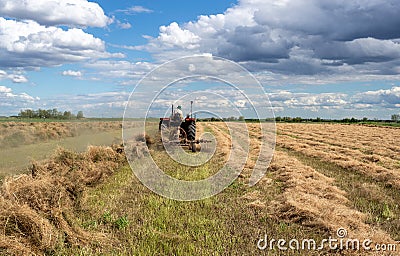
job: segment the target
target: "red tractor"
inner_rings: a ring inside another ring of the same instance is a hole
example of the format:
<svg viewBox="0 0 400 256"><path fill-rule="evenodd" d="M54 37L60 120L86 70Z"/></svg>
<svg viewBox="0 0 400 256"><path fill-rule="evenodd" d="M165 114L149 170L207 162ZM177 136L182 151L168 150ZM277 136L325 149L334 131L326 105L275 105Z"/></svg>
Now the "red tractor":
<svg viewBox="0 0 400 256"><path fill-rule="evenodd" d="M193 119L192 110L193 101L191 101L191 110L190 115L187 115L182 121L182 116L178 112L174 110L174 106L172 104L172 112L170 117L160 118L159 127L160 132L165 130L169 131L169 142L178 143L182 146L187 146L193 151L191 152L196 152L196 144L200 144L200 140L196 140L196 118Z"/></svg>

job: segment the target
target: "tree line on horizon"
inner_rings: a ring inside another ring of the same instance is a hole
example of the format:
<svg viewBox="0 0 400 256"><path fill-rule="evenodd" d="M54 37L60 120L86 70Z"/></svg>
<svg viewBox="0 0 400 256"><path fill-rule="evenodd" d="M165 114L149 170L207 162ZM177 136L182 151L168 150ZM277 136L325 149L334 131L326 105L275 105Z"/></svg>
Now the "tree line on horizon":
<svg viewBox="0 0 400 256"><path fill-rule="evenodd" d="M364 117L360 119L352 117L350 118L335 119L321 118L320 117L314 118L291 117L281 117L279 116L275 117L275 121L280 122L338 122L349 123L370 122L383 122L381 121L388 122L400 122L400 114L393 114L392 116L391 114L391 119L378 119L376 118L372 119L365 117Z"/></svg>
<svg viewBox="0 0 400 256"><path fill-rule="evenodd" d="M295 122L293 123L302 122L335 122L348 123L371 122L395 122L400 123L400 113L392 115L390 120L380 119L370 119L366 117L359 119L353 117L349 118L337 119L326 119L318 117L316 118L289 117L276 116L275 118L268 118L264 121L289 122ZM229 121L247 121L251 122L256 121L260 121L259 119L255 119L247 118L240 116L241 117L236 117L218 118L214 117L208 118L198 118L198 121L216 122Z"/></svg>
<svg viewBox="0 0 400 256"><path fill-rule="evenodd" d="M78 111L76 115L74 114L70 111L59 111L55 108L53 109L47 109L49 110L41 109L36 110L28 109L22 110L18 113L18 117L21 118L43 119L61 119L65 120L74 119L80 119L84 118L83 111Z"/></svg>

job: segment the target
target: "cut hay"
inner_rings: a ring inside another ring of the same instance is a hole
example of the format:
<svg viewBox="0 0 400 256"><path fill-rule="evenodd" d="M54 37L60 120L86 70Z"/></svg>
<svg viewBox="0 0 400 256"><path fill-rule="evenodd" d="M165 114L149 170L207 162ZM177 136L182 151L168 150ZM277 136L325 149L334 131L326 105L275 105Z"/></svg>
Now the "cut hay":
<svg viewBox="0 0 400 256"><path fill-rule="evenodd" d="M120 129L121 127L121 122L115 121L110 121L106 122L51 122L47 123L39 122L33 122L29 123L25 122L5 122L0 127L0 148L17 147L21 145L25 145L40 142L70 137L73 137L91 132L102 132Z"/></svg>
<svg viewBox="0 0 400 256"><path fill-rule="evenodd" d="M86 188L100 183L109 176L126 160L121 146L105 147L96 147L90 146L85 153L77 153L62 149L58 149L52 158L44 163L32 163L31 174L8 178L4 181L0 191L0 223L3 229L0 235L0 253L5 252L12 255L26 255L41 254L54 251L56 247L79 245L84 245L100 237L86 232L80 227L74 223L75 212L80 209L81 200Z"/></svg>
<svg viewBox="0 0 400 256"><path fill-rule="evenodd" d="M345 126L336 124L321 126L322 125L288 124L280 125L281 135L277 137L277 145L303 154L307 156L318 158L324 161L332 163L341 167L361 174L372 178L377 181L386 183L387 185L400 189L400 176L399 171L400 149L395 142L400 134L400 129L389 129L358 126L357 129L353 126Z"/></svg>
<svg viewBox="0 0 400 256"><path fill-rule="evenodd" d="M40 250L51 249L55 246L60 234L56 231L56 227L52 225L49 220L27 205L14 203L13 201L1 199L0 204L1 207L0 214L3 230L1 235L6 242L8 237L8 239L14 238L22 244L28 244L32 247L36 247ZM21 239L16 239L18 237Z"/></svg>
<svg viewBox="0 0 400 256"><path fill-rule="evenodd" d="M135 138L136 141L139 142L146 142L147 145L154 144L154 140L150 135L143 133L142 134L138 134Z"/></svg>
<svg viewBox="0 0 400 256"><path fill-rule="evenodd" d="M364 214L348 206L350 201L346 198L346 192L341 190L333 184L334 180L316 171L312 168L304 165L296 159L290 157L285 153L277 151L274 157L274 160L270 168L279 180L284 183L284 192L271 205L271 212L277 213L276 217L301 224L306 226L315 227L333 234L340 228L345 228L348 232L349 238L370 239L375 242L394 242L388 234L381 230L373 228L367 224L367 216Z"/></svg>

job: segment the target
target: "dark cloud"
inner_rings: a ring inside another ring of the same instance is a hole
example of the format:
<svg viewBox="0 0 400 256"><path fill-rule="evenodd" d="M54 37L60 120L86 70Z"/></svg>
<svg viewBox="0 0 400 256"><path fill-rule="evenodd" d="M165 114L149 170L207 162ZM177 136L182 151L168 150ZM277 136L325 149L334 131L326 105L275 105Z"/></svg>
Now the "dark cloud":
<svg viewBox="0 0 400 256"><path fill-rule="evenodd" d="M293 43L278 35L271 35L271 31L266 30L262 27L258 26L250 27L244 27L240 26L235 28L234 32L226 36L226 44L219 47L216 54L236 61L256 61L277 63L279 59L289 58L290 49L293 47ZM252 51L247 50L252 48Z"/></svg>
<svg viewBox="0 0 400 256"><path fill-rule="evenodd" d="M289 1L283 4L279 5L272 3L278 1L268 1L273 4L267 4L268 0L254 15L254 19L258 24L268 26L272 28L279 28L292 31L295 33L302 33L306 35L320 35L330 40L349 41L360 38L373 37L379 39L391 39L400 37L400 30L396 29L400 26L400 19L398 14L400 11L400 6L397 0L384 1L380 0L361 0L357 1L335 0L324 1L316 0L299 0L297 1Z"/></svg>
<svg viewBox="0 0 400 256"><path fill-rule="evenodd" d="M261 67L273 72L298 75L331 74L347 72L367 72L371 74L399 74L399 70L390 68L390 64L400 59L400 45L398 41L400 37L400 5L398 1L366 0L349 1L341 0L332 0L328 1L312 0L283 1L279 0L241 0L237 5L226 10L224 14L205 16L200 16L198 20L180 25L173 23L169 26L163 26L157 38L151 38L146 49L160 57L167 57L161 53L169 50L178 54L185 55L192 53L209 53L243 63L252 70L257 70ZM186 42L191 42L196 39L189 50ZM373 65L378 62L380 66Z"/></svg>
<svg viewBox="0 0 400 256"><path fill-rule="evenodd" d="M362 38L346 42L332 41L320 44L315 47L314 56L323 59L327 59L340 61L341 63L358 64L369 62L386 62L400 58L400 44L397 43L390 40L381 40L373 38Z"/></svg>

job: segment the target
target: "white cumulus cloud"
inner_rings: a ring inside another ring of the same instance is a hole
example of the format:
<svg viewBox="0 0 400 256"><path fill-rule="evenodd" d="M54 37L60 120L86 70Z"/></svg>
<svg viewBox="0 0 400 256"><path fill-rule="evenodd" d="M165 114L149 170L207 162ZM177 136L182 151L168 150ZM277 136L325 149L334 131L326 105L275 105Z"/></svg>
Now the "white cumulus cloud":
<svg viewBox="0 0 400 256"><path fill-rule="evenodd" d="M287 91L278 91L280 92L270 93L269 98L271 102L274 107L287 108L296 108L312 110L316 110L324 108L327 109L331 109L346 108L349 103L349 96L346 94L322 93L295 93Z"/></svg>
<svg viewBox="0 0 400 256"><path fill-rule="evenodd" d="M5 19L0 16L0 67L34 67L51 66L97 58L114 57L122 57L121 54L110 54L105 51L105 43L100 39L77 28L73 28L66 30L56 27L49 27L41 25L34 21L18 21Z"/></svg>
<svg viewBox="0 0 400 256"><path fill-rule="evenodd" d="M190 31L189 30L180 28L178 24L175 21L168 26L161 26L160 29L160 34L158 38L162 43L167 44L167 45L172 47L177 46L182 48L191 49L198 47L198 43L200 39L201 38Z"/></svg>
<svg viewBox="0 0 400 256"><path fill-rule="evenodd" d="M6 87L4 86L0 86L0 93L5 95L5 93L11 93L12 92L11 88Z"/></svg>
<svg viewBox="0 0 400 256"><path fill-rule="evenodd" d="M67 71L63 71L62 74L64 76L80 77L82 76L82 72L81 71L65 70Z"/></svg>
<svg viewBox="0 0 400 256"><path fill-rule="evenodd" d="M24 83L28 82L28 80L25 76L16 74L11 74L13 75L9 75L9 78L15 83Z"/></svg>
<svg viewBox="0 0 400 256"><path fill-rule="evenodd" d="M105 15L103 9L96 3L85 0L60 0L56 1L52 0L0 0L0 15L23 20L33 20L43 25L56 25L79 26L104 27L111 23L113 20Z"/></svg>
<svg viewBox="0 0 400 256"><path fill-rule="evenodd" d="M347 110L374 109L396 109L400 103L400 86L394 86L389 89L385 89L355 93L354 95L343 93L297 93L286 91L278 91L273 93L269 93L268 95L271 102L274 107L279 107L284 109L293 108L313 110L324 109L339 109L349 111Z"/></svg>
<svg viewBox="0 0 400 256"><path fill-rule="evenodd" d="M0 86L0 115L10 115L17 114L21 108L26 108L31 107L36 104L41 100L39 99L41 98L32 96L24 92L20 93L14 93L12 89L8 87L4 86Z"/></svg>
<svg viewBox="0 0 400 256"><path fill-rule="evenodd" d="M128 22L124 22L126 23L118 21L117 22L117 26L122 29L128 29L132 27L132 25Z"/></svg>
<svg viewBox="0 0 400 256"><path fill-rule="evenodd" d="M25 77L24 72L20 71L15 71L11 74L3 70L0 70L0 80L7 79L11 80L14 83L24 83L28 82L28 79Z"/></svg>
<svg viewBox="0 0 400 256"><path fill-rule="evenodd" d="M151 13L154 11L152 10L142 6L133 6L126 9L121 9L114 11L117 12L121 12L127 15L131 15L139 13Z"/></svg>
<svg viewBox="0 0 400 256"><path fill-rule="evenodd" d="M381 105L386 107L393 108L397 108L400 103L400 86L395 86L390 89L384 89L373 91L369 91L356 94L352 99L355 104L362 104L365 106Z"/></svg>

